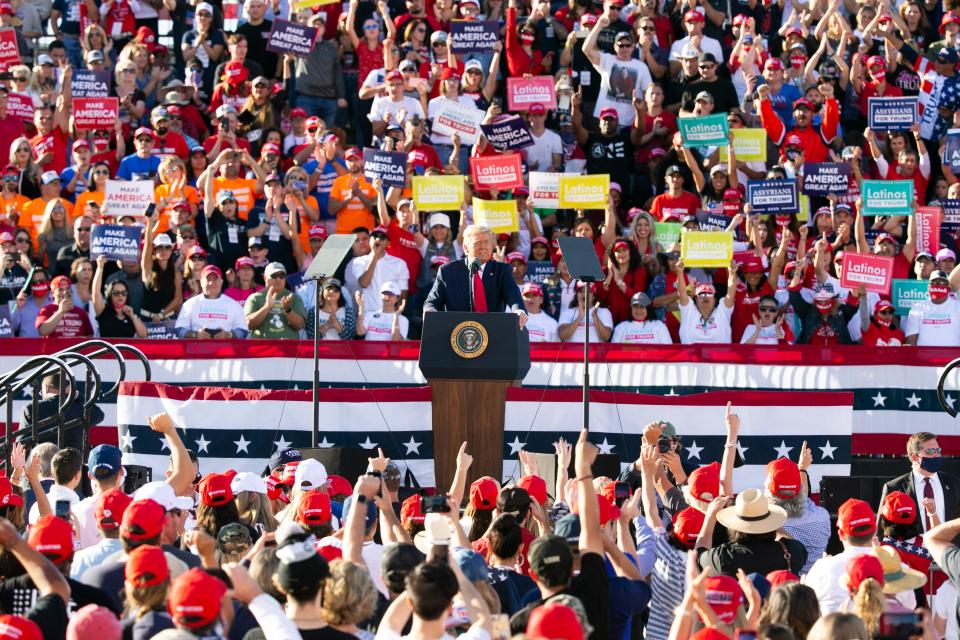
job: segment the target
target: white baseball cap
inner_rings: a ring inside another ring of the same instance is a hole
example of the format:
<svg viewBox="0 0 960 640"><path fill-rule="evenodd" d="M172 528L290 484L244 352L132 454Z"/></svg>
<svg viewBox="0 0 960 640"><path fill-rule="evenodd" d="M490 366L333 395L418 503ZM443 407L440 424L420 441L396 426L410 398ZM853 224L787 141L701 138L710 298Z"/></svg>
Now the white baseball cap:
<svg viewBox="0 0 960 640"><path fill-rule="evenodd" d="M308 458L303 460L297 465L294 480L294 487L299 487L306 490L315 489L325 486L327 482L327 472L323 464L313 458Z"/></svg>
<svg viewBox="0 0 960 640"><path fill-rule="evenodd" d="M450 219L449 215L444 213L434 213L429 218L428 227L431 228L438 225L443 226L449 229L451 228Z"/></svg>
<svg viewBox="0 0 960 640"><path fill-rule="evenodd" d="M267 488L264 479L257 475L249 472L241 472L234 476L231 482L231 490L235 495L241 492L246 491L263 494L267 494Z"/></svg>
<svg viewBox="0 0 960 640"><path fill-rule="evenodd" d="M396 282L392 281L387 281L382 284L380 288L380 293L390 293L394 295L400 295L401 291L400 287Z"/></svg>
<svg viewBox="0 0 960 640"><path fill-rule="evenodd" d="M143 500L152 500L163 506L166 511L174 509L180 509L185 510L194 508L194 502L192 498L188 497L181 497L176 495L174 490L168 483L160 481L155 481L146 484L141 487L134 493L133 497L134 501Z"/></svg>

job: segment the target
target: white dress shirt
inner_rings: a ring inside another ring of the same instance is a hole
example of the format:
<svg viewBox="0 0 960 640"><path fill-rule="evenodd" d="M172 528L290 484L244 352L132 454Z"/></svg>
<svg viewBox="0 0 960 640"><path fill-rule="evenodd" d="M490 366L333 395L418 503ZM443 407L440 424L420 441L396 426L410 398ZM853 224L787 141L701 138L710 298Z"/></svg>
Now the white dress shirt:
<svg viewBox="0 0 960 640"><path fill-rule="evenodd" d="M924 533L927 531L926 512L922 502L924 498L924 486L927 478L914 469L912 473L917 504L918 514ZM933 490L936 507L936 512L940 522L945 522L945 501L943 489L938 474L933 474L929 479Z"/></svg>
<svg viewBox="0 0 960 640"><path fill-rule="evenodd" d="M802 579L803 583L813 589L817 596L820 606L821 617L831 613L841 611L845 603L849 598L849 593L841 584L841 577L845 574L847 561L851 558L872 552L872 546L864 547L849 547L837 555L819 559L813 565L810 570Z"/></svg>

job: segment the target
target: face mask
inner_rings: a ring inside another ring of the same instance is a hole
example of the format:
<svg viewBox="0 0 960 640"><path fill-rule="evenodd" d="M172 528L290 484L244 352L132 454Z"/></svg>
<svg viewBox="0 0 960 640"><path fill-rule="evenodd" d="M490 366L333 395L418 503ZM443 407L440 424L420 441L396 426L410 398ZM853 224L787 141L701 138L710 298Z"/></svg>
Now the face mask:
<svg viewBox="0 0 960 640"><path fill-rule="evenodd" d="M940 469L942 465L942 457L920 457L920 468L929 473L937 473Z"/></svg>
<svg viewBox="0 0 960 640"><path fill-rule="evenodd" d="M878 325L886 328L891 326L893 320L878 315L874 317Z"/></svg>
<svg viewBox="0 0 960 640"><path fill-rule="evenodd" d="M876 71L870 71L869 74L873 81L878 83L884 80L886 75L885 71L881 69Z"/></svg>
<svg viewBox="0 0 960 640"><path fill-rule="evenodd" d="M820 314L825 315L829 314L833 308L833 300L823 301L818 300L814 302L817 310Z"/></svg>
<svg viewBox="0 0 960 640"><path fill-rule="evenodd" d="M804 66L806 62L806 58L802 56L791 56L790 61L791 67L796 68L800 68Z"/></svg>
<svg viewBox="0 0 960 640"><path fill-rule="evenodd" d="M126 304L122 303L112 302L112 306L115 311L120 311L125 305Z"/></svg>
<svg viewBox="0 0 960 640"><path fill-rule="evenodd" d="M941 285L932 285L928 286L928 295L934 301L941 301L946 299L950 291L950 287Z"/></svg>
<svg viewBox="0 0 960 640"><path fill-rule="evenodd" d="M31 285L31 293L36 297L45 297L49 293L50 289L49 284L45 282L41 283L35 283Z"/></svg>
<svg viewBox="0 0 960 640"><path fill-rule="evenodd" d="M157 125L156 129L156 133L161 136L166 134L168 131L168 127L164 126L162 127Z"/></svg>
<svg viewBox="0 0 960 640"><path fill-rule="evenodd" d="M522 44L533 44L535 40L535 35L524 32L520 34L520 40Z"/></svg>
<svg viewBox="0 0 960 640"><path fill-rule="evenodd" d="M786 216L776 215L775 218L777 226L783 227L787 227L791 220L791 216Z"/></svg>

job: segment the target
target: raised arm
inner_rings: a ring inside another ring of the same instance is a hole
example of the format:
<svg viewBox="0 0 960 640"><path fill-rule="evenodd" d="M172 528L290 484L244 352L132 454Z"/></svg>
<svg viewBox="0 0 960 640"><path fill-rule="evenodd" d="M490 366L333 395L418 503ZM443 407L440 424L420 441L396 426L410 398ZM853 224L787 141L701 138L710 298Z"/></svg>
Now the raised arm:
<svg viewBox="0 0 960 640"><path fill-rule="evenodd" d="M148 424L152 430L163 435L171 452L172 474L165 480L174 490L177 495L187 495L192 488L195 475L192 462L188 452L178 433L170 415L166 413L161 413L147 418Z"/></svg>
<svg viewBox="0 0 960 640"><path fill-rule="evenodd" d="M576 447L575 468L577 487L579 512L581 521L581 531L579 539L579 547L581 554L593 552L603 556L603 544L599 522L597 495L593 485L592 465L597 456L598 448L588 441L588 429L582 429Z"/></svg>
<svg viewBox="0 0 960 640"><path fill-rule="evenodd" d="M464 441L459 449L456 460L456 467L454 477L449 492L450 497L458 504L461 504L465 493L467 477L469 469L473 461L473 457L466 452L468 442Z"/></svg>
<svg viewBox="0 0 960 640"><path fill-rule="evenodd" d="M606 11L598 18L596 23L587 36L583 44L582 51L592 65L599 66L601 58L601 53L598 47L598 41L600 33L603 29L609 25L609 18Z"/></svg>
<svg viewBox="0 0 960 640"><path fill-rule="evenodd" d="M726 437L720 470L721 482L721 495L726 496L733 496L733 471L737 450L738 437L740 425L740 417L732 410L732 402L727 402L725 417Z"/></svg>
<svg viewBox="0 0 960 640"><path fill-rule="evenodd" d="M106 256L102 255L96 259L96 268L91 285L95 316L99 316L102 313L105 307L103 292L104 268L107 261ZM144 251L147 251L145 246Z"/></svg>
<svg viewBox="0 0 960 640"><path fill-rule="evenodd" d="M697 191L702 192L706 185L705 178L691 150L684 146L682 149L683 158L687 167L689 168L692 174Z"/></svg>
<svg viewBox="0 0 960 640"><path fill-rule="evenodd" d="M682 259L676 262L674 268L677 274L677 288L678 302L681 307L685 307L689 302L689 296L687 292L687 286L684 268L684 263Z"/></svg>

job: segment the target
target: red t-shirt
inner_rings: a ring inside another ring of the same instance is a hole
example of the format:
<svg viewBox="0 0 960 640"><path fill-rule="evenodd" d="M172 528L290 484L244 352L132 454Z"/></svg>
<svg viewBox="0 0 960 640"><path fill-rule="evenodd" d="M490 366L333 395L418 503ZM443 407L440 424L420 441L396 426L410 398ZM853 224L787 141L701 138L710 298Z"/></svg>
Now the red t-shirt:
<svg viewBox="0 0 960 640"><path fill-rule="evenodd" d="M905 337L903 331L898 328L881 326L876 323L871 321L870 325L867 330L863 332L862 339L862 344L866 346L889 346L894 347L905 345Z"/></svg>
<svg viewBox="0 0 960 640"><path fill-rule="evenodd" d="M68 136L59 128L54 128L50 134L45 135L39 134L30 140L34 155L37 160L47 152L53 152L52 161L42 167L42 171L54 170L59 174L63 172L67 166L68 156Z"/></svg>
<svg viewBox="0 0 960 640"><path fill-rule="evenodd" d="M673 197L666 193L656 196L652 203L650 212L658 221L665 221L678 220L686 215L694 215L701 205L701 200L691 192L683 191L679 197Z"/></svg>
<svg viewBox="0 0 960 640"><path fill-rule="evenodd" d="M522 541L519 558L519 569L522 574L529 576L530 566L527 556L530 544L534 541L535 537L527 528L521 526L521 537ZM471 543L473 550L484 557L484 559L488 559L490 551L489 547L489 543L485 536Z"/></svg>
<svg viewBox="0 0 960 640"><path fill-rule="evenodd" d="M745 283L738 282L735 303L731 324L733 343L739 343L746 327L753 323L753 315L759 315L759 306L761 297L768 295L774 295L774 290L770 287L769 282L764 281L756 292L748 291Z"/></svg>
<svg viewBox="0 0 960 640"><path fill-rule="evenodd" d="M409 273L408 291L411 296L417 292L416 281L420 271L422 256L412 233L400 227L398 220L394 217L387 229L389 241L388 254L401 259L406 263Z"/></svg>
<svg viewBox="0 0 960 640"><path fill-rule="evenodd" d="M175 155L186 161L189 156L189 148L184 138L178 133L170 131L162 137L157 136L152 155L162 156L163 155Z"/></svg>
<svg viewBox="0 0 960 640"><path fill-rule="evenodd" d="M79 308L75 308L63 315L58 325L48 337L55 338L64 338L87 337L94 335L92 325L86 312ZM35 326L38 328L55 314L59 308L57 304L48 304L41 309L35 321Z"/></svg>
<svg viewBox="0 0 960 640"><path fill-rule="evenodd" d="M24 136L26 131L24 120L9 113L5 118L0 119L0 150L3 150L4 154L8 154L12 143L18 138Z"/></svg>

